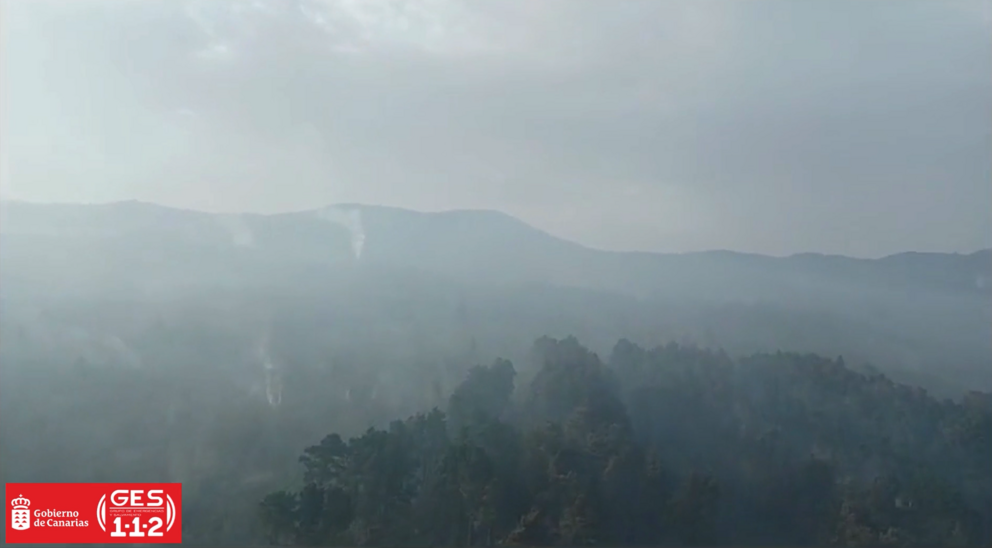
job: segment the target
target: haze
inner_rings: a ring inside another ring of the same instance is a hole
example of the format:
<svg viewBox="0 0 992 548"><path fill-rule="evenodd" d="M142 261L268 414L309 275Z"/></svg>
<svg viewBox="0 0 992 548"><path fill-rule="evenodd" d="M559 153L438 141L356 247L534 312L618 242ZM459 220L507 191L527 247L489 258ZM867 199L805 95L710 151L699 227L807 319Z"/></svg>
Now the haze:
<svg viewBox="0 0 992 548"><path fill-rule="evenodd" d="M103 202L133 199L212 212L283 212L345 202L386 205L430 211L467 208L501 210L561 237L608 250L688 251L723 249L771 254L815 252L874 257L910 250L968 252L992 246L992 15L992 2L702 2L598 1L486 2L216 1L33 0L3 3L3 198L44 202Z"/></svg>
<svg viewBox="0 0 992 548"><path fill-rule="evenodd" d="M91 534L108 539L122 517L102 519L100 500L40 493L38 484L178 483L181 524L160 540L199 546L894 546L992 546L992 15L992 2L881 0L497 0L13 0L0 3L3 64L0 148L0 481L6 488L3 542L84 540L77 521L91 520ZM128 539L153 541L151 510L129 518ZM79 520L41 523L55 512Z"/></svg>

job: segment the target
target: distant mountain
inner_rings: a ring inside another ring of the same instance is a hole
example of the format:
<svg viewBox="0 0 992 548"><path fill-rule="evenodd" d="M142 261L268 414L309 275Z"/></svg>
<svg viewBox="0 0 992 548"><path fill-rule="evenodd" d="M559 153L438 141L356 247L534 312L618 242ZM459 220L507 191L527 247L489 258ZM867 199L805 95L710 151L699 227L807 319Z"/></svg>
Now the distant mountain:
<svg viewBox="0 0 992 548"><path fill-rule="evenodd" d="M321 348L332 327L336 337L365 337L409 341L470 339L499 355L538 332L612 344L619 337L635 335L648 344L683 337L737 351L807 350L902 368L916 377L953 379L958 387L988 382L992 357L989 330L992 325L992 249L969 254L905 253L874 260L813 254L780 258L723 251L677 254L599 251L559 238L495 211L418 212L393 208L348 204L274 215L202 213L136 202L95 205L48 205L0 202L0 313L10 325L50 325L40 310L73 316L64 329L89 329L94 314L115 304L140 307L144 319L189 301L225 311L219 317L230 323L254 315L311 316L292 331L313 333L313 340L299 348ZM105 328L107 340L129 340L130 323L113 321Z"/></svg>
<svg viewBox="0 0 992 548"><path fill-rule="evenodd" d="M642 296L689 297L721 300L778 299L807 299L811 290L849 295L860 290L906 293L922 291L958 295L992 295L992 249L969 254L905 253L875 260L811 254L779 258L722 251L678 254L597 251L550 235L505 214L493 211L457 211L426 213L387 207L345 204L308 211L271 215L222 215L181 210L138 202L91 205L48 205L8 202L0 210L0 235L10 262L39 260L38 250L70 246L66 253L126 254L122 260L141 270L140 263L197 269L217 262L286 264L364 264L411 268L478 283L541 283L615 291Z"/></svg>

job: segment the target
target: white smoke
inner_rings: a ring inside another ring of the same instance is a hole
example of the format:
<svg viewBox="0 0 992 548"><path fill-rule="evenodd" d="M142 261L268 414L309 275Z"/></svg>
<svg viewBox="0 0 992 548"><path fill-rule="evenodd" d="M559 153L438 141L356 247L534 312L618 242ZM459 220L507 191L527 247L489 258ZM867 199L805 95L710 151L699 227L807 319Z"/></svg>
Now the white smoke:
<svg viewBox="0 0 992 548"><path fill-rule="evenodd" d="M277 407L281 404L282 388L281 379L276 371L270 369L266 371L266 397L270 406Z"/></svg>
<svg viewBox="0 0 992 548"><path fill-rule="evenodd" d="M356 259L360 259L366 239L366 236L362 222L361 211L357 209L346 210L338 207L331 206L317 212L319 218L339 225L348 230L351 238L351 244L353 253Z"/></svg>
<svg viewBox="0 0 992 548"><path fill-rule="evenodd" d="M234 244L239 247L250 247L254 245L254 238L251 230L240 215L222 215L217 217L218 222L223 229L228 232L231 237Z"/></svg>
<svg viewBox="0 0 992 548"><path fill-rule="evenodd" d="M281 404L282 390L282 384L281 375L278 367L274 363L268 350L268 337L266 334L259 342L256 349L256 353L263 370L265 386L266 399L271 407L276 407Z"/></svg>

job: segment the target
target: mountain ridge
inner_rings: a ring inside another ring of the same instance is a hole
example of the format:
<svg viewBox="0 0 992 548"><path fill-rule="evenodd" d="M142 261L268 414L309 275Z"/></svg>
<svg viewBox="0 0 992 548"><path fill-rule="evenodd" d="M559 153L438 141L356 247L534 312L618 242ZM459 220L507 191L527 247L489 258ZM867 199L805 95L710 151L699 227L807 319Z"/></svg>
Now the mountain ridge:
<svg viewBox="0 0 992 548"><path fill-rule="evenodd" d="M204 213L140 202L93 205L4 205L0 221L0 296L7 310L32 303L117 302L125 301L167 303L220 298L251 299L260 294L274 302L295 298L302 308L324 308L331 295L347 295L359 310L378 307L384 316L414 314L412 303L434 300L457 317L461 308L475 308L475 322L489 322L492 315L512 325L534 322L538 331L549 332L552 325L580 335L624 325L623 333L643 325L643 337L652 338L654 329L689 330L703 339L741 348L775 349L802 339L804 348L834 352L827 340L844 339L843 354L918 369L931 365L949 372L963 368L978 378L992 361L987 327L992 321L992 250L966 254L907 252L880 259L865 259L809 253L778 257L723 251L670 254L597 250L556 237L501 212L458 211L437 213L350 204L273 215Z"/></svg>
<svg viewBox="0 0 992 548"><path fill-rule="evenodd" d="M0 204L4 211L0 216L0 230L8 208L83 209L108 211L126 208L136 212L179 215L189 218L246 218L287 218L312 215L329 210L345 210L358 211L365 215L399 215L420 220L430 219L451 220L473 217L516 225L516 229L524 229L542 237L554 239L559 243L594 252L632 256L648 256L679 257L699 255L738 257L750 257L777 260L820 260L887 261L912 258L917 259L948 257L971 258L987 258L992 262L992 248L984 248L968 252L907 250L877 257L857 257L834 253L808 252L798 252L786 255L775 255L718 248L679 252L639 250L615 250L594 247L553 234L508 213L494 209L476 208L425 211L393 206L349 202L329 204L315 208L273 213L241 212L214 212L164 205L148 201L132 200L92 203L57 202L47 203L18 200L2 200Z"/></svg>

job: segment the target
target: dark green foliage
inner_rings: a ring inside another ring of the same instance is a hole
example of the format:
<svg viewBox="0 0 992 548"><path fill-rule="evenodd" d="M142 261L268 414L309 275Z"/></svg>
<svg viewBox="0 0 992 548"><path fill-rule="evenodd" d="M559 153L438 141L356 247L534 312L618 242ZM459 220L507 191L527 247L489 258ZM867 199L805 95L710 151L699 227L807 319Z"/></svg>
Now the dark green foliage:
<svg viewBox="0 0 992 548"><path fill-rule="evenodd" d="M460 433L462 429L477 427L501 417L510 401L514 388L514 379L516 372L512 363L500 358L489 367L477 366L469 370L466 380L459 385L449 399L448 414L453 432Z"/></svg>
<svg viewBox="0 0 992 548"><path fill-rule="evenodd" d="M338 545L472 546L511 545L798 545L881 546L982 545L989 541L991 474L987 453L991 411L987 394L972 394L961 403L935 401L922 391L848 370L842 360L779 353L752 356L737 363L721 353L674 345L646 351L624 340L618 343L608 367L573 338L558 341L544 337L534 345L542 365L511 414L514 368L505 360L471 370L449 400L449 420L458 420L459 428L445 428L445 414L437 410L349 440L333 435L303 453L305 487L298 493L275 492L263 500L259 512L271 543Z"/></svg>

